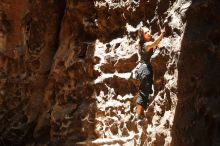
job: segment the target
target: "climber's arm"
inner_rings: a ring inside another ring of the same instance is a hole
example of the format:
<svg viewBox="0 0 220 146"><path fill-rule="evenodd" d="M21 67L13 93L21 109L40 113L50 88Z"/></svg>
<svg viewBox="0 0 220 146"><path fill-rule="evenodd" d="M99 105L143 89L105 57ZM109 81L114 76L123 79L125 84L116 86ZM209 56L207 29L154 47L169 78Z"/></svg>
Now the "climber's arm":
<svg viewBox="0 0 220 146"><path fill-rule="evenodd" d="M162 38L164 34L164 31L162 31L159 37L153 42L149 42L149 43L146 47L145 49L147 52L154 48L154 47L158 45Z"/></svg>

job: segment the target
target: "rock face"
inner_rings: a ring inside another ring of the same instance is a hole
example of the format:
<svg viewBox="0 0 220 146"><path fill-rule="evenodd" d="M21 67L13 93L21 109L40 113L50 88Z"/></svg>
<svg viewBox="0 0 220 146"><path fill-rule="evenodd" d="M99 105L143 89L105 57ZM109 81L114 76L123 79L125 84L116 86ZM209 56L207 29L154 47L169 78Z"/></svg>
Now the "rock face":
<svg viewBox="0 0 220 146"><path fill-rule="evenodd" d="M185 146L192 146L196 145L205 146L209 145L214 146L220 145L219 136L220 138L220 111L218 106L220 102L219 93L220 86L219 85L220 57L219 59L220 53L219 51L220 47L220 16L218 15L220 8L220 2L216 0L209 1L193 2L187 11L186 16L187 23L184 34L181 47L181 51L178 63L178 70L179 74L178 79L178 101L174 121L174 125L172 131L173 140L172 145Z"/></svg>
<svg viewBox="0 0 220 146"><path fill-rule="evenodd" d="M0 145L20 145L25 146L58 145L135 145L164 146L219 145L219 110L217 105L219 101L219 41L220 36L219 23L219 9L220 5L217 0L205 0L196 2L183 0L147 0L60 0L52 0L48 1L42 0L0 0L0 141ZM134 73L139 64L138 44L139 40L138 31L141 26L148 27L155 38L160 34L160 27L166 28L166 34L151 59L154 73L154 92L150 96L149 108L145 111L146 118L141 122L137 122L134 117L135 111L135 102L139 81L134 78Z"/></svg>

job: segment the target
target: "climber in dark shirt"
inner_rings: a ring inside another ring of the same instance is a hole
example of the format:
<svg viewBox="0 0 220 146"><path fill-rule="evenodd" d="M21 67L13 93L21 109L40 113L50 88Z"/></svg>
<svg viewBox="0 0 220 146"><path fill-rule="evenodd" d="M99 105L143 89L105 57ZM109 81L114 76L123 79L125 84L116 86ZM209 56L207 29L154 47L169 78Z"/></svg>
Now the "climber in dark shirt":
<svg viewBox="0 0 220 146"><path fill-rule="evenodd" d="M160 35L154 41L153 39L149 32L149 30L145 28L144 30L143 27L140 31L140 43L139 41L140 48L139 52L140 56L140 61L141 65L140 66L136 72L136 78L140 80L139 93L137 99L136 115L137 119L141 119L143 117L144 111L147 107L148 98L149 94L152 94L153 74L152 65L151 67L150 59L153 54L153 49L158 45L161 40L163 36L165 31L163 30L162 30Z"/></svg>

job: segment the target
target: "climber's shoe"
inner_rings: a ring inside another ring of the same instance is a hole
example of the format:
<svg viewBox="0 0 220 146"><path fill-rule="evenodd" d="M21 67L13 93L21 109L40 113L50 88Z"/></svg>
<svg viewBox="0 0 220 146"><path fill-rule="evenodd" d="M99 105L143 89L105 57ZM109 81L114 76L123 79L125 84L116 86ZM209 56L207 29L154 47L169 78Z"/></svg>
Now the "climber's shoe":
<svg viewBox="0 0 220 146"><path fill-rule="evenodd" d="M141 114L141 115L136 114L135 117L136 122L137 121L144 120L145 117L143 117L145 116Z"/></svg>

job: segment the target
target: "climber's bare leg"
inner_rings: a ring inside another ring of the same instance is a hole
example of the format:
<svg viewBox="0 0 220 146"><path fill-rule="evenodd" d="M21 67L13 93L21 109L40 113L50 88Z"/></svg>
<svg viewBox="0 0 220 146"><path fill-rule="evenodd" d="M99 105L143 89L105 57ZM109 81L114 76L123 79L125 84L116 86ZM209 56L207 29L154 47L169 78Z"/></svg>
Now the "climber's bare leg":
<svg viewBox="0 0 220 146"><path fill-rule="evenodd" d="M136 110L136 114L137 118L141 118L139 117L143 116L144 112L144 109L141 105L137 104Z"/></svg>

